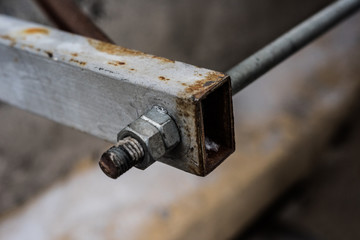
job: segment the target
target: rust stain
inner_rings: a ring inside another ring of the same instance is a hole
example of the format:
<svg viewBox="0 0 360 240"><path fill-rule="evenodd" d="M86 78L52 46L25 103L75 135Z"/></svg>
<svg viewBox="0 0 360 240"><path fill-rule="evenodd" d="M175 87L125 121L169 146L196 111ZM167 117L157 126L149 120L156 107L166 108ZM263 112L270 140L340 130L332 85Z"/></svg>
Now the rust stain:
<svg viewBox="0 0 360 240"><path fill-rule="evenodd" d="M177 98L176 101L177 108L178 114L181 117L189 117L193 115L193 111L192 113L188 106L192 104L191 103L189 100L180 98ZM184 127L186 131L184 131L188 134L189 138L190 136L189 130L190 130L188 125L184 123Z"/></svg>
<svg viewBox="0 0 360 240"><path fill-rule="evenodd" d="M192 158L194 153L193 153L195 145L200 146L198 140L199 140L198 133L195 127L198 123L198 119L196 119L196 114L198 110L197 103L189 99L178 98L176 99L177 111L177 118L178 116L177 123L181 126L182 132L181 130L181 135L182 139L188 139L185 141L191 141L191 145L182 149L182 154L187 155ZM185 171L201 175L201 168L197 167L192 164L192 159L183 166ZM201 159L201 151L197 151L197 158Z"/></svg>
<svg viewBox="0 0 360 240"><path fill-rule="evenodd" d="M42 34L47 35L49 34L49 30L44 28L29 28L22 31L23 34Z"/></svg>
<svg viewBox="0 0 360 240"><path fill-rule="evenodd" d="M187 93L198 94L202 92L212 85L225 77L225 74L218 72L213 71L215 72L210 72L202 79L197 81L190 85L187 85L186 89L185 87L185 92Z"/></svg>
<svg viewBox="0 0 360 240"><path fill-rule="evenodd" d="M118 46L108 43L92 39L88 39L88 43L93 47L99 51L107 53L113 55L122 56L126 55L137 56L141 56L146 55L145 53L135 50L122 47Z"/></svg>
<svg viewBox="0 0 360 240"><path fill-rule="evenodd" d="M190 117L190 114L187 112L183 112L182 116L187 117L185 118Z"/></svg>
<svg viewBox="0 0 360 240"><path fill-rule="evenodd" d="M194 75L198 77L202 77L203 75L199 73L198 73L196 70Z"/></svg>
<svg viewBox="0 0 360 240"><path fill-rule="evenodd" d="M53 53L50 51L43 51L49 56L47 57L52 58L53 57Z"/></svg>
<svg viewBox="0 0 360 240"><path fill-rule="evenodd" d="M165 58L156 56L149 55L140 51L135 50L126 48L112 44L92 39L88 38L88 43L93 47L99 51L107 53L112 55L123 56L147 56L152 58L157 59L163 62L169 63L173 63L176 61Z"/></svg>
<svg viewBox="0 0 360 240"><path fill-rule="evenodd" d="M77 57L78 55L78 53L71 53L72 56Z"/></svg>
<svg viewBox="0 0 360 240"><path fill-rule="evenodd" d="M158 76L159 80L164 81L169 81L170 79L163 76L159 76L159 78Z"/></svg>
<svg viewBox="0 0 360 240"><path fill-rule="evenodd" d="M152 58L157 59L163 62L174 63L176 62L173 60L162 57L156 56L152 56Z"/></svg>
<svg viewBox="0 0 360 240"><path fill-rule="evenodd" d="M80 61L72 58L71 57L70 62L74 62L77 63L82 66L85 66L87 63L83 61Z"/></svg>
<svg viewBox="0 0 360 240"><path fill-rule="evenodd" d="M23 44L21 46L22 50L24 48L28 48L32 49L35 47L33 45Z"/></svg>
<svg viewBox="0 0 360 240"><path fill-rule="evenodd" d="M131 71L135 71L135 69L133 68L130 69Z"/></svg>
<svg viewBox="0 0 360 240"><path fill-rule="evenodd" d="M16 41L15 40L14 38L7 35L0 35L0 38L12 41Z"/></svg>
<svg viewBox="0 0 360 240"><path fill-rule="evenodd" d="M202 164L201 159L203 159L203 150L199 147L197 153L194 153L194 147L197 146L201 146L201 135L203 135L201 131L199 131L201 123L200 122L200 118L197 117L200 115L200 106L199 102L195 101L195 103L192 99L176 98L177 113L179 118L177 123L181 125L182 133L182 138L187 139L188 142L191 141L189 148L183 149L185 154L192 157L196 157L192 154L196 154L198 159L200 160L199 165L198 165L191 160L188 161L184 169L185 171L190 172L197 175L203 175L204 170Z"/></svg>
<svg viewBox="0 0 360 240"><path fill-rule="evenodd" d="M0 35L0 38L7 40L11 42L10 45L12 48L16 43L16 42L15 38L11 37L7 35Z"/></svg>
<svg viewBox="0 0 360 240"><path fill-rule="evenodd" d="M109 61L108 64L115 66L125 65L126 63L125 62L117 61Z"/></svg>
<svg viewBox="0 0 360 240"><path fill-rule="evenodd" d="M200 162L196 163L190 161L186 164L186 168L183 170L199 175L205 175L207 171L206 167L203 162L206 157L206 150L202 147L203 145L202 141L204 141L205 137L201 127L202 121L199 117L201 114L201 106L200 101L196 101L195 98L199 99L216 85L226 78L226 75L222 73L214 71L211 71L199 80L192 83L180 83L186 88L177 96L179 97L176 101L176 107L179 119L178 124L181 124L182 134L182 138L187 139L192 141L191 145L192 147L197 146L197 153L191 152L187 149L184 150L188 156L194 157L195 153Z"/></svg>

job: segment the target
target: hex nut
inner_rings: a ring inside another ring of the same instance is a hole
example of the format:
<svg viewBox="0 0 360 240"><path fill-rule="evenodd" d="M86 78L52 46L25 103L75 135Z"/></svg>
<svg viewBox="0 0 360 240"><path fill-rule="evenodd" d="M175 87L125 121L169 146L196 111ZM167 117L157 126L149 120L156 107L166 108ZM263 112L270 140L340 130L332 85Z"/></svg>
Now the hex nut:
<svg viewBox="0 0 360 240"><path fill-rule="evenodd" d="M178 132L178 129L174 121L166 112L163 108L157 107L155 106L148 112L130 124L125 128L118 134L118 140L122 139L128 136L130 136L138 140L142 146L145 152L144 159L139 163L135 165L137 168L144 169L151 165L153 162L159 159L168 151L174 147L180 142L180 136Z"/></svg>
<svg viewBox="0 0 360 240"><path fill-rule="evenodd" d="M158 106L154 106L151 110L142 116L143 119L148 121L154 125L160 132L162 135L166 148L167 151L171 149L177 145L180 141L180 137L178 129L174 120L168 115L166 110L163 108Z"/></svg>

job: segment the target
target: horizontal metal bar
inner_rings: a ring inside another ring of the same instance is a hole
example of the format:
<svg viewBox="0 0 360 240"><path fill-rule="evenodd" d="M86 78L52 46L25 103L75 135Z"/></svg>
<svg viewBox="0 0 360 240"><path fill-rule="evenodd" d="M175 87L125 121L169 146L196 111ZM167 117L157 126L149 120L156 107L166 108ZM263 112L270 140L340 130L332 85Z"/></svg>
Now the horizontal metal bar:
<svg viewBox="0 0 360 240"><path fill-rule="evenodd" d="M348 16L357 11L360 7L360 0L339 0L324 9L288 32L278 38L274 41L231 69L227 72L230 76L232 80L232 85L233 95L234 95L265 73L298 50Z"/></svg>
<svg viewBox="0 0 360 240"><path fill-rule="evenodd" d="M117 133L155 105L164 107L174 119L180 130L181 142L172 152L159 160L183 170L199 175L205 175L210 172L234 151L234 140L230 78L225 74L129 49L35 24L0 15L0 99L14 105L46 117L60 123L116 143ZM207 146L214 144L219 146L215 151Z"/></svg>

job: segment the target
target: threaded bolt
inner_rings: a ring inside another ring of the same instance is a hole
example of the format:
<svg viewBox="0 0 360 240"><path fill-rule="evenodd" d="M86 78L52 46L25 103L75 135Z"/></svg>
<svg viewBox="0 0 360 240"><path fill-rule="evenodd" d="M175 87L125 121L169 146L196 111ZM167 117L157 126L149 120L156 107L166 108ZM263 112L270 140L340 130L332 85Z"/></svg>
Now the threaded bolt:
<svg viewBox="0 0 360 240"><path fill-rule="evenodd" d="M121 175L127 171L132 167L142 160L144 156L144 151L140 143L135 139L131 137L127 137L118 141L116 145L107 150L101 157L100 162L99 160L99 165L103 172L108 176L114 179L118 178Z"/></svg>

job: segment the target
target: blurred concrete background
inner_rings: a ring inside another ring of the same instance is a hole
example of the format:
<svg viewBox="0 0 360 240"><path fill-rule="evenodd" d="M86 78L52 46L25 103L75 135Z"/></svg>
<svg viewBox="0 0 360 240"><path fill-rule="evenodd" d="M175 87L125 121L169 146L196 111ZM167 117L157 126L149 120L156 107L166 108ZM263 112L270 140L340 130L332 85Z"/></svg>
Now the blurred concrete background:
<svg viewBox="0 0 360 240"><path fill-rule="evenodd" d="M325 240L352 239L360 239L360 232L359 228L360 220L360 192L359 188L360 170L360 151L359 147L360 139L360 105L358 104L352 113L341 125L332 137L326 150L316 156L319 160L320 164L304 179L285 192L273 205L266 210L256 223L253 224L247 232L240 234L235 239L250 240L281 239L321 239Z"/></svg>
<svg viewBox="0 0 360 240"><path fill-rule="evenodd" d="M77 0L78 5L118 44L130 48L216 70L225 71L293 26L328 4L330 0L304 1L287 0L221 1L212 0L188 1L172 1L158 0L154 1L108 0ZM234 238L247 239L290 239L290 235L297 239L360 239L360 231L357 227L360 223L360 195L357 183L360 179L359 151L357 145L360 139L360 129L357 123L360 116L353 114L342 126L328 150L318 156L322 164L302 183L286 194L246 233ZM88 159L96 161L108 144L100 140L1 103L0 108L0 214L4 215L22 205L77 169L88 164ZM0 12L20 18L45 24L51 25L37 7L31 1L21 0L0 0Z"/></svg>

